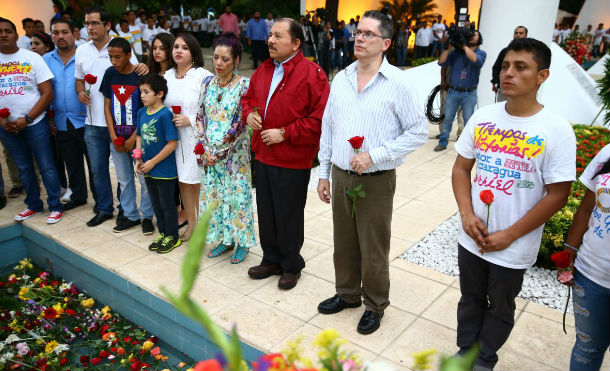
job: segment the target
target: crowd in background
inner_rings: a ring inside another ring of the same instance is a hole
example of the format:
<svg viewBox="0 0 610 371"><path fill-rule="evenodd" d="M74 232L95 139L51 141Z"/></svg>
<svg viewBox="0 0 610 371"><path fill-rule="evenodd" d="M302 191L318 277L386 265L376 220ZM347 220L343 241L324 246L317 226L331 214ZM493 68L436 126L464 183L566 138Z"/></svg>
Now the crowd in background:
<svg viewBox="0 0 610 371"><path fill-rule="evenodd" d="M610 27L605 30L603 22L598 24L597 28L593 29L593 25L589 24L585 30L581 30L579 25L575 25L572 29L568 24L564 23L558 25L556 22L553 34L553 41L558 44L559 44L568 39L572 35L583 35L585 38L585 42L588 46L590 55L593 59L597 59L606 54L610 47Z"/></svg>

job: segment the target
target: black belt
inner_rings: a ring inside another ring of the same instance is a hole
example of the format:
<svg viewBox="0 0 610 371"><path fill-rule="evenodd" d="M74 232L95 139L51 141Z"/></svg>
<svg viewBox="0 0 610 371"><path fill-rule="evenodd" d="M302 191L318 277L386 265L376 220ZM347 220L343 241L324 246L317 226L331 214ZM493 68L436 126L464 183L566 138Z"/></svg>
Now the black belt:
<svg viewBox="0 0 610 371"><path fill-rule="evenodd" d="M477 89L477 87L466 88L456 87L450 86L449 88L459 92L471 92Z"/></svg>
<svg viewBox="0 0 610 371"><path fill-rule="evenodd" d="M349 170L344 170L338 167L336 167L337 169L342 171L346 173L350 176L376 176L381 175L390 171L392 170L383 170L372 172L370 172L359 174L356 172Z"/></svg>

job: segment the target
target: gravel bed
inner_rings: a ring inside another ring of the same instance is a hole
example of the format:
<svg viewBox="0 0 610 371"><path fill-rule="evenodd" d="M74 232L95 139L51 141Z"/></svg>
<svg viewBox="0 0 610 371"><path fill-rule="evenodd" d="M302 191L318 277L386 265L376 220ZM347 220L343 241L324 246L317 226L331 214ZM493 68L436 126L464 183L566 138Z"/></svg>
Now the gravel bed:
<svg viewBox="0 0 610 371"><path fill-rule="evenodd" d="M401 255L402 259L434 270L448 275L459 276L457 257L458 232L461 221L458 213L450 218ZM526 271L522 288L519 297L563 311L567 297L567 288L556 281L556 271L537 267L531 267ZM568 312L572 314L572 304L568 308Z"/></svg>

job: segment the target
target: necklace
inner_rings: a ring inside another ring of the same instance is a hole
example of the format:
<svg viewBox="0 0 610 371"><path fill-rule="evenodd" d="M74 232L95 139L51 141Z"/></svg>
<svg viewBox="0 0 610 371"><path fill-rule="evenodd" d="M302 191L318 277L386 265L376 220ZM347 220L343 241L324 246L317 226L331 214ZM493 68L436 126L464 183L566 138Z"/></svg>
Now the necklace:
<svg viewBox="0 0 610 371"><path fill-rule="evenodd" d="M219 76L217 85L219 88L223 88L226 87L231 84L234 79L236 75L237 74L233 74L232 78L226 83L221 83L220 78ZM217 98L217 102L221 102L222 100L222 92L218 94Z"/></svg>
<svg viewBox="0 0 610 371"><path fill-rule="evenodd" d="M176 68L175 75L176 78L179 79L183 79L187 74L193 66L194 65L192 65L188 67L188 69L183 73L185 74L179 75L178 72L178 68Z"/></svg>

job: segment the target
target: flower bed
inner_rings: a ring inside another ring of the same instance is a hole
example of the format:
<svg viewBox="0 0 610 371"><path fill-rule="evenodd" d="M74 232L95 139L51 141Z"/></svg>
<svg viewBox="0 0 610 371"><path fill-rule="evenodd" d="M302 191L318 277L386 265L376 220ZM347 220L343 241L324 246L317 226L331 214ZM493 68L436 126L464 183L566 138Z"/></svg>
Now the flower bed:
<svg viewBox="0 0 610 371"><path fill-rule="evenodd" d="M573 32L565 40L560 43L560 47L566 51L580 66L585 62L591 59L589 51L589 47L585 35Z"/></svg>
<svg viewBox="0 0 610 371"><path fill-rule="evenodd" d="M549 257L554 253L563 250L563 244L573 220L574 214L580 204L580 200L584 195L586 189L579 181L572 183L572 190L567 203L565 207L551 218L546 224L544 230L540 248L536 265L553 269L555 265ZM577 177L579 177L589 163L595 156L606 144L610 143L610 130L600 127L592 127L581 125L574 125L574 130L577 137L577 157L576 161L577 171Z"/></svg>
<svg viewBox="0 0 610 371"><path fill-rule="evenodd" d="M162 353L157 343L158 339L134 324L115 313L107 306L100 309L96 308L94 299L86 296L73 285L33 266L28 259L24 259L15 268L12 274L0 280L0 344L0 369L69 370L97 369L112 370L122 369L137 370L149 370L164 369L170 367L167 356Z"/></svg>

